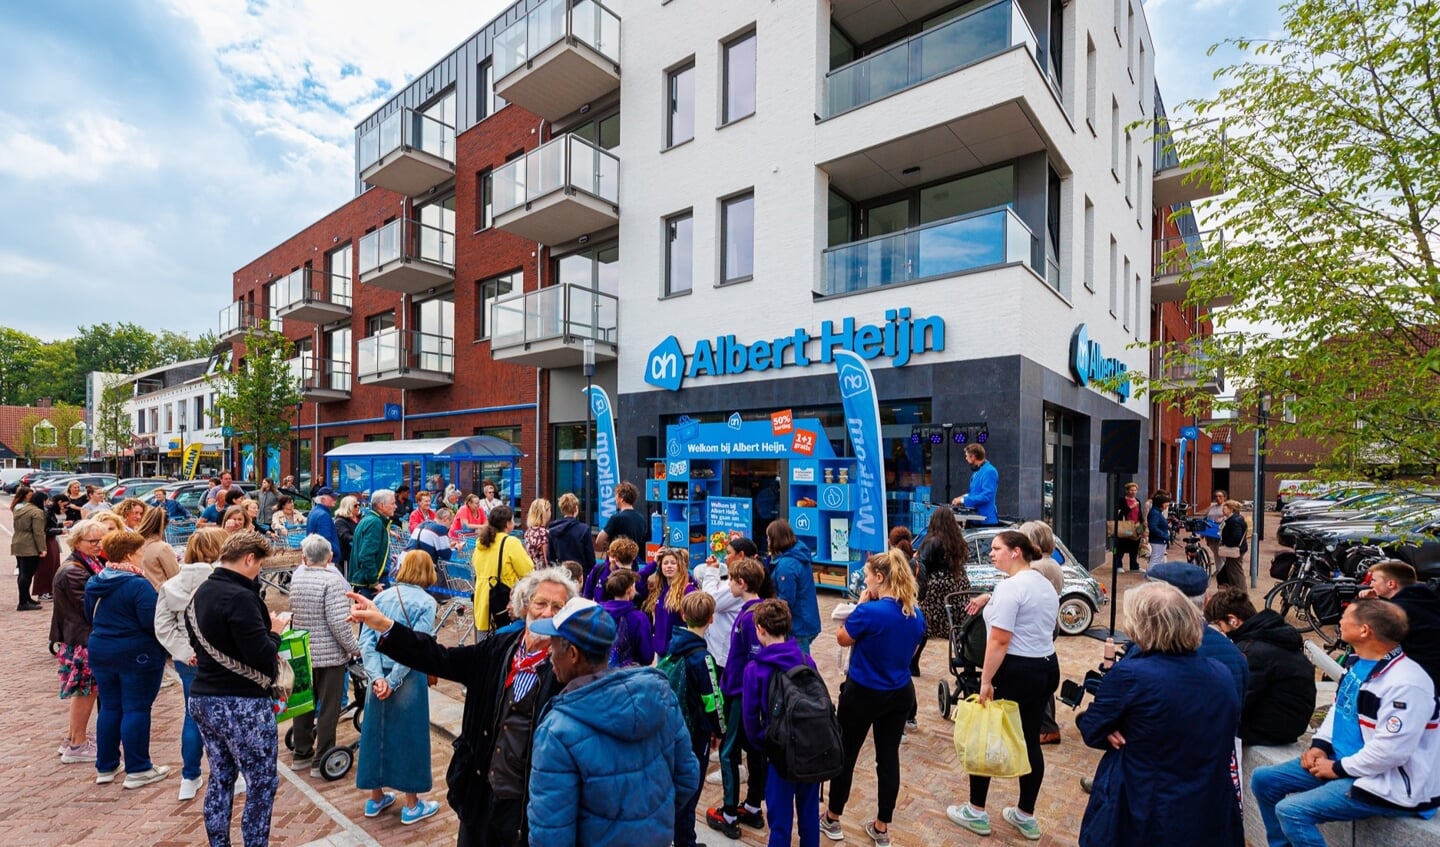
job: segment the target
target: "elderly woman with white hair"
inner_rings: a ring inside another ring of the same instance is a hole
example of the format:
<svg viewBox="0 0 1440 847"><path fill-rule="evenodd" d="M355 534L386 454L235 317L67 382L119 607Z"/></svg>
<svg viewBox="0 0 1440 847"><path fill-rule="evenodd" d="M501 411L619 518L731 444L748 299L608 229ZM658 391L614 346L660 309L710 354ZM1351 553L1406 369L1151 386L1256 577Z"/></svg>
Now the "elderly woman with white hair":
<svg viewBox="0 0 1440 847"><path fill-rule="evenodd" d="M549 638L530 632L534 621L554 617L580 589L565 567L555 567L534 571L517 582L512 591L512 607L519 609L523 600L523 629L496 633L474 645L446 648L427 633L414 631L380 612L371 602L354 593L352 617L380 633L377 650L419 673L433 674L467 686L461 733L454 743L454 755L448 770L449 799L460 820L458 845L523 845L529 843L526 816L529 753L535 728L548 700L561 692L550 663Z"/></svg>
<svg viewBox="0 0 1440 847"><path fill-rule="evenodd" d="M351 607L346 595L351 586L333 562L333 551L328 539L311 533L301 543L303 562L294 573L290 587L291 625L296 629L309 631L316 711L296 716L294 723L294 750L291 768L297 770L309 766L311 778L321 776L319 763L311 760L335 745L336 728L346 679L346 666L351 658L360 654L360 646L352 624L347 620Z"/></svg>

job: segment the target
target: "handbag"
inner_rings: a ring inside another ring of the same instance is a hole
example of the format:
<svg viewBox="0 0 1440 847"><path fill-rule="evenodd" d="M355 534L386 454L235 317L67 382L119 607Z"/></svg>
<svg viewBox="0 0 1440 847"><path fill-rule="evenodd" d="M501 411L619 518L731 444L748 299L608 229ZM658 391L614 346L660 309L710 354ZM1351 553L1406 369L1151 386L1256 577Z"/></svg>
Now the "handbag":
<svg viewBox="0 0 1440 847"><path fill-rule="evenodd" d="M957 754L966 773L971 775L998 778L1018 777L1030 773L1031 768L1023 736L1017 702L1008 700L994 700L981 705L976 694L957 703L953 715L955 721L954 742Z"/></svg>
<svg viewBox="0 0 1440 847"><path fill-rule="evenodd" d="M277 659L277 674L272 680L260 671L230 657L211 645L201 631L195 615L193 598L186 610L186 619L190 630L201 647L217 664L269 691L271 698L282 703L287 702L293 693L295 686L295 673L289 662Z"/></svg>
<svg viewBox="0 0 1440 847"><path fill-rule="evenodd" d="M402 613L405 617L405 622L408 627L413 630L414 626L403 601L403 592L396 585L395 590L397 600L400 604ZM427 686L434 687L438 681L438 677L433 674L427 674Z"/></svg>
<svg viewBox="0 0 1440 847"><path fill-rule="evenodd" d="M1151 544L1147 537L1141 537L1139 540L1139 544L1137 550L1137 554L1142 557L1149 557L1151 554Z"/></svg>
<svg viewBox="0 0 1440 847"><path fill-rule="evenodd" d="M1239 559L1242 555L1241 548L1237 546L1230 546L1222 545L1218 547L1218 555L1223 559Z"/></svg>
<svg viewBox="0 0 1440 847"><path fill-rule="evenodd" d="M1115 522L1115 537L1119 539L1128 540L1132 540L1138 537L1139 531L1139 525L1137 521L1127 520L1119 520Z"/></svg>
<svg viewBox="0 0 1440 847"><path fill-rule="evenodd" d="M503 566L503 557L505 542L509 540L509 534L504 534L501 538L494 575L489 577L488 598L490 626L492 632L509 624L512 620L509 608L511 596L511 587L505 584L500 576Z"/></svg>

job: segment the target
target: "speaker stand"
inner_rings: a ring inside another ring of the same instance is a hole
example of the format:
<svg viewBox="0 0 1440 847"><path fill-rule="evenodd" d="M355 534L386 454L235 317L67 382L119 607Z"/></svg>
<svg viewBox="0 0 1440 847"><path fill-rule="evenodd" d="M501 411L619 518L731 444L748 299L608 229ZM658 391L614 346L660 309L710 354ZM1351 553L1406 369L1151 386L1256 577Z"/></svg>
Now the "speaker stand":
<svg viewBox="0 0 1440 847"><path fill-rule="evenodd" d="M1129 638L1117 630L1118 594L1118 577L1120 570L1120 559L1116 547L1117 537L1113 534L1107 533L1107 545L1111 559L1110 608L1109 627L1093 627L1085 632L1086 636L1102 640L1113 637L1118 642ZM1107 475L1108 482L1106 506L1108 516L1105 525L1110 526L1110 520L1115 517L1117 509L1115 495L1118 482L1117 475L1112 472Z"/></svg>

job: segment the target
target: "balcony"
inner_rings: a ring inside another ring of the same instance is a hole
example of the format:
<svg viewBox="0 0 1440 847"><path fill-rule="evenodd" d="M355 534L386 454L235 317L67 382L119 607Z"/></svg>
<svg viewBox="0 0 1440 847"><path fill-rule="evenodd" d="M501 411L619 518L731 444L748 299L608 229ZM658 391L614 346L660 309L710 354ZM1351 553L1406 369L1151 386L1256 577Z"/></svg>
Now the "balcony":
<svg viewBox="0 0 1440 847"><path fill-rule="evenodd" d="M351 375L349 363L320 359L305 354L289 361L291 371L300 385L301 392L305 401L321 403L350 400L351 392Z"/></svg>
<svg viewBox="0 0 1440 847"><path fill-rule="evenodd" d="M1183 302L1188 295L1190 283L1198 274L1204 273L1217 258L1223 255L1225 243L1223 230L1213 230L1155 239L1153 245L1152 303L1157 304ZM1214 308L1231 305L1234 296L1225 296L1210 301L1207 307Z"/></svg>
<svg viewBox="0 0 1440 847"><path fill-rule="evenodd" d="M854 61L827 74L823 117L829 118L860 107L999 54L1023 44L1032 56L1036 56L1038 43L1033 31L1015 0L1000 1L973 11ZM879 2L878 7L891 5Z"/></svg>
<svg viewBox="0 0 1440 847"><path fill-rule="evenodd" d="M851 293L945 277L1013 264L1028 264L1032 261L1035 239L1032 232L1010 207L999 207L831 248L823 252L824 278L816 294L823 297Z"/></svg>
<svg viewBox="0 0 1440 847"><path fill-rule="evenodd" d="M1156 374L1157 389L1166 390L1199 391L1216 396L1225 393L1224 370L1211 364L1203 350L1203 340L1192 340L1163 345L1152 349L1152 373Z"/></svg>
<svg viewBox="0 0 1440 847"><path fill-rule="evenodd" d="M495 41L493 57L496 95L553 122L619 88L620 17L594 0L577 0L571 7L567 0L545 0L526 16L499 34Z"/></svg>
<svg viewBox="0 0 1440 847"><path fill-rule="evenodd" d="M401 109L383 119L380 124L363 134L359 139L358 161L361 181L412 197L417 197L453 178L455 174L455 128L433 117L412 109Z"/></svg>
<svg viewBox="0 0 1440 847"><path fill-rule="evenodd" d="M331 277L308 268L300 268L278 282L277 289L276 315L281 318L322 325L351 318L350 280L346 277Z"/></svg>
<svg viewBox="0 0 1440 847"><path fill-rule="evenodd" d="M1217 142L1222 159L1227 148L1225 125L1215 118L1178 127L1171 126L1167 118L1160 116L1155 121L1154 154L1153 204L1157 208L1166 208L1215 196L1223 192L1223 186L1210 181L1201 171L1210 163L1199 161L1198 145L1208 142Z"/></svg>
<svg viewBox="0 0 1440 847"><path fill-rule="evenodd" d="M408 294L417 294L454 281L455 236L451 232L410 219L398 219L361 238L358 247L358 269L361 283Z"/></svg>
<svg viewBox="0 0 1440 847"><path fill-rule="evenodd" d="M594 340L596 361L614 361L618 354L617 299L614 295L571 284L546 287L535 291L511 294L492 303L491 326L492 357L497 360L550 369L577 367L583 364L584 342Z"/></svg>
<svg viewBox="0 0 1440 847"><path fill-rule="evenodd" d="M449 337L413 330L388 329L359 340L356 349L357 374L360 384L405 389L423 389L451 385L454 380L454 339Z"/></svg>
<svg viewBox="0 0 1440 847"><path fill-rule="evenodd" d="M540 146L520 159L513 160L494 172L494 227L552 247L617 224L619 161L614 155L577 136L565 135Z"/></svg>
<svg viewBox="0 0 1440 847"><path fill-rule="evenodd" d="M246 333L261 326L268 315L269 328L277 332L283 329L282 323L278 316L274 315L273 311L247 301L238 301L221 310L219 314L217 337L220 343L230 343L242 341Z"/></svg>

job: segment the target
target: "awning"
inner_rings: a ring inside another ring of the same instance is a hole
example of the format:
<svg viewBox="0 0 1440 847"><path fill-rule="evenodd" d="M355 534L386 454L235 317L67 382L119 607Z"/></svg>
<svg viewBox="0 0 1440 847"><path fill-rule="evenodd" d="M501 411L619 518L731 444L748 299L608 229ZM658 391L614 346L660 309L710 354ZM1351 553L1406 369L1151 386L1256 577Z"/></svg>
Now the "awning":
<svg viewBox="0 0 1440 847"><path fill-rule="evenodd" d="M524 455L517 447L495 436L476 435L465 437L400 440L350 443L334 448L325 454L326 458L429 457L459 461L472 460L515 459Z"/></svg>

